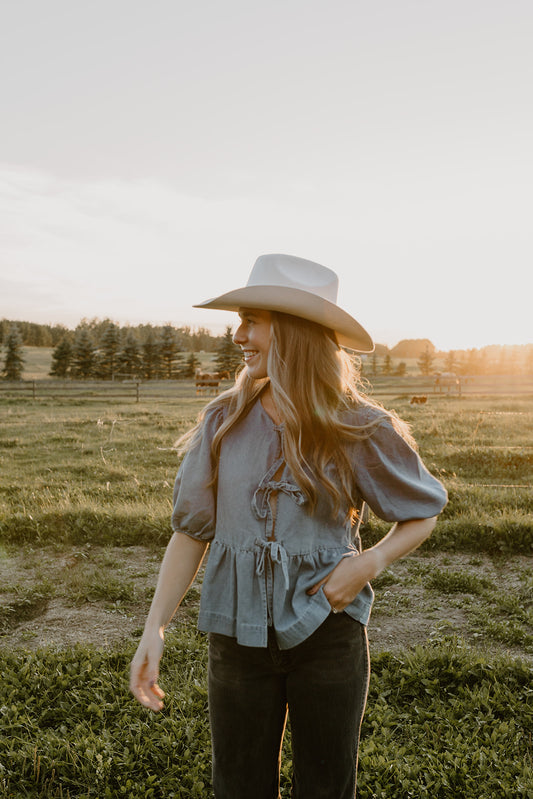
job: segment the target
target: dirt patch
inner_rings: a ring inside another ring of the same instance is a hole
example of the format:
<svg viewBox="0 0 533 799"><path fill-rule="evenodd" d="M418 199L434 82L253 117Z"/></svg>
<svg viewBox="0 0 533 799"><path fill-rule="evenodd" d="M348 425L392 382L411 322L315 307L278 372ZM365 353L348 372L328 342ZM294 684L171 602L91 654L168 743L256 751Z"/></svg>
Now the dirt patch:
<svg viewBox="0 0 533 799"><path fill-rule="evenodd" d="M77 607L71 607L62 600L50 600L41 615L20 623L17 627L4 634L1 639L4 646L11 648L37 649L42 646L54 646L60 648L81 643L107 647L133 639L136 630L142 625L145 608L129 609L127 613L114 611L105 607L104 603L90 603Z"/></svg>
<svg viewBox="0 0 533 799"><path fill-rule="evenodd" d="M109 647L138 639L143 627L163 552L142 547L87 547L82 548L4 549L0 551L0 642L3 647L34 650L44 646L67 647L80 643ZM498 613L505 622L505 608L498 607L498 595L503 603L525 591L533 579L531 560L526 558L498 559L482 556L416 553L390 567L375 583L376 597L368 632L372 651L401 651L430 640L460 638L472 646L501 654L533 660L530 624L522 623L524 632L519 642L488 630ZM199 587L193 587L172 623L194 625L198 606ZM434 590L435 574L444 582L452 576L462 575L467 590L457 591L456 580L450 592Z"/></svg>
<svg viewBox="0 0 533 799"><path fill-rule="evenodd" d="M0 602L1 642L4 647L34 649L44 646L64 647L80 643L109 646L132 639L142 627L158 572L161 556L160 552L140 547L120 548L87 547L82 548L5 550L0 554Z"/></svg>
<svg viewBox="0 0 533 799"><path fill-rule="evenodd" d="M32 599L16 599L8 604L3 604L0 608L0 631L4 633L17 627L26 621L41 617L45 612L48 606L48 600L44 597L39 596Z"/></svg>
<svg viewBox="0 0 533 799"><path fill-rule="evenodd" d="M370 645L376 651L398 651L430 641L461 639L469 645L485 652L533 660L533 636L531 602L533 583L532 559L521 556L510 558L475 554L417 553L395 563L375 582L375 599L369 630ZM520 619L520 630L513 635L507 633L506 626L515 616Z"/></svg>

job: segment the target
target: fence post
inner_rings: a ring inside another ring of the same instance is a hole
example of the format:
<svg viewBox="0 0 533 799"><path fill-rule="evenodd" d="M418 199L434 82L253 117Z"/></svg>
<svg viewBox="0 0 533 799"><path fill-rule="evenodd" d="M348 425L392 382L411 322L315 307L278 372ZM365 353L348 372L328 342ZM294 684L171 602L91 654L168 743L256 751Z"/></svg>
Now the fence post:
<svg viewBox="0 0 533 799"><path fill-rule="evenodd" d="M35 380L33 381L32 382L32 397L34 401L36 397L36 384Z"/></svg>
<svg viewBox="0 0 533 799"><path fill-rule="evenodd" d="M139 403L139 382L136 382L136 403Z"/></svg>

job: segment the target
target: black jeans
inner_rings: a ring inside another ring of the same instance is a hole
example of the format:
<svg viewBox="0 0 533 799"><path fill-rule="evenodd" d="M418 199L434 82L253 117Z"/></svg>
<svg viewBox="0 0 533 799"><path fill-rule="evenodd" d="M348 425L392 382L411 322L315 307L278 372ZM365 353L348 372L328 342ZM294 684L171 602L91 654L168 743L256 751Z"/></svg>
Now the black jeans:
<svg viewBox="0 0 533 799"><path fill-rule="evenodd" d="M213 784L216 799L278 799L280 754L288 708L291 728L293 770L292 799L351 799L355 796L359 734L367 696L369 673L368 645L365 628L345 613L333 614L304 642L289 650L279 650L274 632L270 629L268 648L243 647L233 638L211 633L209 637L209 700L213 755Z"/></svg>

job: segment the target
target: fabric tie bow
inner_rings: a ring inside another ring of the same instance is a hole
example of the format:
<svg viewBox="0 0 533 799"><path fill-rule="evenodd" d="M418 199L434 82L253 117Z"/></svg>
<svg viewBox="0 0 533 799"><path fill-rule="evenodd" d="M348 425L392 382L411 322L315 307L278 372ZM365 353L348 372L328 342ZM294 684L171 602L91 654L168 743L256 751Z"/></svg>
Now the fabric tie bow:
<svg viewBox="0 0 533 799"><path fill-rule="evenodd" d="M257 519L266 519L266 538L271 538L273 531L274 521L270 504L271 495L276 492L280 492L285 494L293 499L297 505L303 505L306 500L305 496L300 488L287 481L273 481L272 480L261 484L255 491L252 502L252 508Z"/></svg>
<svg viewBox="0 0 533 799"><path fill-rule="evenodd" d="M265 561L266 553L268 552L272 561L280 564L283 572L286 590L289 590L288 556L286 551L282 545L277 541L273 540L268 540L257 538L255 542L260 548L260 552L256 570L258 575L263 575L265 568Z"/></svg>

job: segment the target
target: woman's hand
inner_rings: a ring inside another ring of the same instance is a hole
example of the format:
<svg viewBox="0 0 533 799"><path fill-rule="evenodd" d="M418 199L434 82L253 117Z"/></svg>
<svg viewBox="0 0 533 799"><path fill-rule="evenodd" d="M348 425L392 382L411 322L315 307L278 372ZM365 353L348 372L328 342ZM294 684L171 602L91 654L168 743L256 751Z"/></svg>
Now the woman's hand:
<svg viewBox="0 0 533 799"><path fill-rule="evenodd" d="M316 594L320 587L324 585L324 593L332 608L338 612L343 611L355 598L369 581L376 576L377 566L375 553L370 549L361 554L342 558L331 572L306 592L310 595Z"/></svg>
<svg viewBox="0 0 533 799"><path fill-rule="evenodd" d="M324 592L334 611L341 612L351 602L363 588L366 583L371 581L393 562L414 550L431 534L436 522L436 517L424 518L395 523L386 536L373 547L364 551L359 555L344 557L328 575L306 592L313 596L324 584Z"/></svg>
<svg viewBox="0 0 533 799"><path fill-rule="evenodd" d="M163 650L164 639L163 630L152 631L145 630L131 664L130 671L130 690L140 703L155 712L160 711L163 707L163 701L164 693L157 683L159 672L159 664Z"/></svg>

